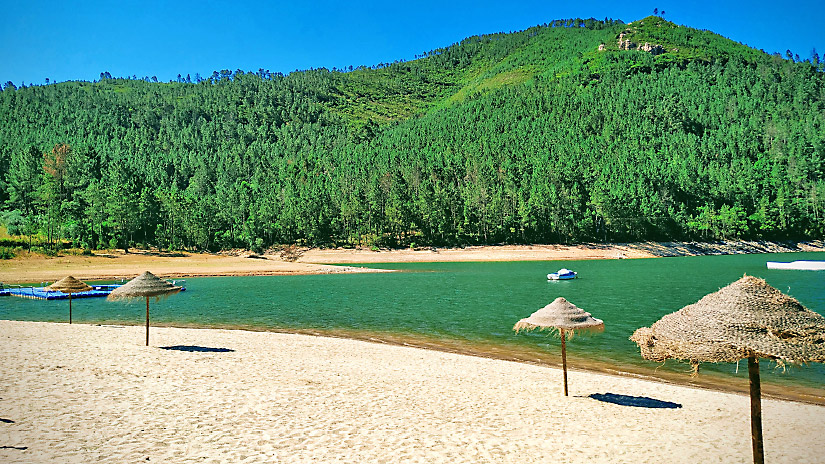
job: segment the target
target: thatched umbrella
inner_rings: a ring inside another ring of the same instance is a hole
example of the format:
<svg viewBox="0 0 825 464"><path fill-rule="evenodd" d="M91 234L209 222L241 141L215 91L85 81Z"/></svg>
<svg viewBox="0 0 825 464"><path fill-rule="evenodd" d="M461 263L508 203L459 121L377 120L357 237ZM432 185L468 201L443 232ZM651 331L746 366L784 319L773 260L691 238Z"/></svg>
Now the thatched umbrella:
<svg viewBox="0 0 825 464"><path fill-rule="evenodd" d="M155 297L157 299L179 292L181 288L157 277L149 271L147 271L120 287L112 291L106 299L110 300L123 299L146 298L146 347L149 343L149 297Z"/></svg>
<svg viewBox="0 0 825 464"><path fill-rule="evenodd" d="M782 293L759 278L746 276L739 280L673 313L666 315L651 326L638 329L630 338L640 346L642 356L647 359L660 362L670 358L688 360L694 367L695 374L700 362L736 362L747 357L750 384L752 438L754 462L761 464L764 460L761 424L761 391L758 358L772 359L779 364L800 364L812 361L825 363L825 317L807 309L795 299Z"/></svg>
<svg viewBox="0 0 825 464"><path fill-rule="evenodd" d="M45 290L52 291L58 291L69 295L69 323L72 324L72 294L88 291L92 289L90 286L76 279L72 276L68 276L44 288Z"/></svg>
<svg viewBox="0 0 825 464"><path fill-rule="evenodd" d="M605 328L603 321L592 317L589 313L582 310L569 302L564 297L559 297L551 303L535 312L528 317L517 322L513 328L517 333L522 330L545 329L559 332L561 339L561 346L564 384L564 395L568 397L566 350L566 335L571 336L577 331L601 331Z"/></svg>

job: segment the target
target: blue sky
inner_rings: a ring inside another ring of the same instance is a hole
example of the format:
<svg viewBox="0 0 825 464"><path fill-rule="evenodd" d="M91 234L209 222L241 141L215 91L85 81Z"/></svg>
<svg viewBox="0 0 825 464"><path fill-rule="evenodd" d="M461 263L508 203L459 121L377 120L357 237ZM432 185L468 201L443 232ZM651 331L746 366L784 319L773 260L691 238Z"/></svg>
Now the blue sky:
<svg viewBox="0 0 825 464"><path fill-rule="evenodd" d="M0 82L44 84L46 77L53 81L98 79L101 72L108 71L114 76L156 76L164 82L177 77L177 73L208 76L215 70L228 69L256 70L262 68L286 73L312 67L339 68L414 58L415 54L449 45L471 35L520 30L555 19L575 17L614 18L629 22L652 14L654 7L666 11L665 18L678 24L709 30L767 52L784 52L789 49L804 59L810 58L812 47L825 54L825 0L782 2L671 1L637 2L598 1L580 2L546 1L360 1L340 2L223 1L176 2L146 1L2 1L0 19Z"/></svg>

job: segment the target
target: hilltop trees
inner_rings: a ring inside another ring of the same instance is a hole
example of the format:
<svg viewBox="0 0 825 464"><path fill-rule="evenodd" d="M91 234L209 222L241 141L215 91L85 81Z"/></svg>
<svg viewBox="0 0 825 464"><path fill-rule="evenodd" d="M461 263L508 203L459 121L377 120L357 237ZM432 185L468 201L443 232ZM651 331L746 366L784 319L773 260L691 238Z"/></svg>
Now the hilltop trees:
<svg viewBox="0 0 825 464"><path fill-rule="evenodd" d="M106 77L95 83L70 82L20 89L8 86L0 95L0 198L11 226L55 240L69 239L88 247L153 245L177 249L264 248L277 244L403 246L514 242L562 243L586 240L606 241L688 239L821 237L825 230L825 81L814 65L768 56L709 33L675 26L652 16L634 24L635 34L666 49L660 56L616 47L617 36L630 27L612 20L557 21L518 33L475 36L412 61L342 72L319 69L288 74L221 70L207 79L182 77L172 84Z"/></svg>

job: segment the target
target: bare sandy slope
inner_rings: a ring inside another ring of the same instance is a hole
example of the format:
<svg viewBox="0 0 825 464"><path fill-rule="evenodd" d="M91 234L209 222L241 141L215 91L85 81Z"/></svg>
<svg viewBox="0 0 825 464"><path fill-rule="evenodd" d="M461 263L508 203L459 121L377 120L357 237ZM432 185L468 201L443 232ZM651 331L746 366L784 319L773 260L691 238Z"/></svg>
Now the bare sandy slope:
<svg viewBox="0 0 825 464"><path fill-rule="evenodd" d="M368 249L310 249L303 252L297 262L318 263L370 263L393 262L447 262L565 260L635 258L654 257L654 254L642 249L637 249L621 244L600 245L594 244L582 244L580 245L520 245L476 246L461 248L431 248L411 250L407 249L373 251Z"/></svg>
<svg viewBox="0 0 825 464"><path fill-rule="evenodd" d="M9 260L0 260L0 282L9 283L22 283L53 282L69 275L82 280L113 280L125 278L130 279L147 270L166 278L219 276L319 274L345 272L373 272L369 269L285 261L275 256L257 257L231 256L194 253L163 253L133 252L125 254L121 251L97 253L92 256L71 256L47 257L31 254Z"/></svg>
<svg viewBox="0 0 825 464"><path fill-rule="evenodd" d="M289 334L207 329L152 328L151 347L144 347L144 328L0 321L0 379L0 463L35 463L223 462L464 463L747 463L751 458L748 397L581 371L570 372L570 397L563 396L559 369L362 341ZM799 463L821 462L825 452L825 407L767 399L763 403L766 462Z"/></svg>
<svg viewBox="0 0 825 464"><path fill-rule="evenodd" d="M719 254L763 253L814 251L825 251L825 241L818 240L798 243L783 243L760 241L724 241L712 243L688 242L651 242L604 244L588 243L573 245L513 245L475 246L460 248L440 248L385 250L374 251L367 249L304 249L298 261L310 263L340 263L425 262L513 261L611 259L689 256Z"/></svg>
<svg viewBox="0 0 825 464"><path fill-rule="evenodd" d="M165 278L211 276L316 274L346 272L376 272L366 267L329 266L334 264L409 262L564 260L638 258L711 254L780 252L789 251L825 251L825 241L815 241L793 244L780 244L769 242L722 242L711 244L676 242L659 243L609 244L490 246L390 250L373 251L366 249L298 249L296 262L285 261L277 252L260 256L243 253L238 255L195 253L167 253L136 251L125 254L121 251L95 252L94 256L69 256L50 257L24 253L12 260L0 260L0 282L11 283L53 282L70 274L81 280L99 280L131 278L147 270Z"/></svg>
<svg viewBox="0 0 825 464"><path fill-rule="evenodd" d="M386 250L378 252L362 249L302 250L296 262L288 262L275 253L261 256L247 253L238 256L194 253L166 253L135 251L126 254L119 250L85 256L68 255L56 257L28 254L9 260L0 260L0 282L15 283L52 282L69 275L82 280L98 280L131 278L147 270L165 278L215 276L315 274L346 272L376 272L370 268L333 265L328 264L442 261L486 261L608 259L620 257L648 257L653 255L643 251L630 250L622 246L554 246L495 246L432 250Z"/></svg>

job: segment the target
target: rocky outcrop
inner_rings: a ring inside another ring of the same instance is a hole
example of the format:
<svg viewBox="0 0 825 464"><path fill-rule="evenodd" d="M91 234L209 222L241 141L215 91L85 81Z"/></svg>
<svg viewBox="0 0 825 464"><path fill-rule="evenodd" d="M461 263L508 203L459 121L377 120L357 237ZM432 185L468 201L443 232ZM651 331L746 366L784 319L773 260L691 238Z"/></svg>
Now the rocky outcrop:
<svg viewBox="0 0 825 464"><path fill-rule="evenodd" d="M618 45L620 50L638 50L650 53L655 56L665 53L666 50L661 45L648 43L647 42L640 46L624 36L629 35L630 31L625 31L620 33L618 39ZM603 49L601 46L599 50Z"/></svg>
<svg viewBox="0 0 825 464"><path fill-rule="evenodd" d="M655 56L665 53L665 49L661 45L655 44L646 43L638 48L643 51L648 52Z"/></svg>
<svg viewBox="0 0 825 464"><path fill-rule="evenodd" d="M623 32L619 34L618 40L619 50L631 50L636 49L637 45L636 43L632 42L628 39L623 39L627 33Z"/></svg>

